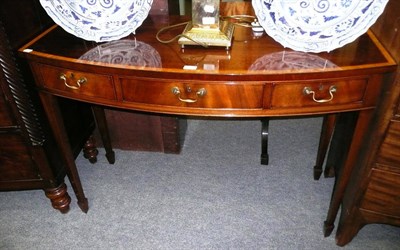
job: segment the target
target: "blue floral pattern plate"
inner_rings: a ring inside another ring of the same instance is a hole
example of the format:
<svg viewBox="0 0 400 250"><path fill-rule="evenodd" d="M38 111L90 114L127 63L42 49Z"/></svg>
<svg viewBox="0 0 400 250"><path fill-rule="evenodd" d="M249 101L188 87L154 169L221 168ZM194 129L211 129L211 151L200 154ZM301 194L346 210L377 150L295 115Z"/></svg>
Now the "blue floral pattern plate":
<svg viewBox="0 0 400 250"><path fill-rule="evenodd" d="M268 35L284 46L298 51L309 52L316 52L331 51L353 41L366 32L382 13L388 1L389 0L252 0L252 4L259 22Z"/></svg>
<svg viewBox="0 0 400 250"><path fill-rule="evenodd" d="M86 40L101 42L117 40L127 36L135 31L143 22L147 17L151 7L153 0L40 0L41 4L51 18L56 23L69 33Z"/></svg>

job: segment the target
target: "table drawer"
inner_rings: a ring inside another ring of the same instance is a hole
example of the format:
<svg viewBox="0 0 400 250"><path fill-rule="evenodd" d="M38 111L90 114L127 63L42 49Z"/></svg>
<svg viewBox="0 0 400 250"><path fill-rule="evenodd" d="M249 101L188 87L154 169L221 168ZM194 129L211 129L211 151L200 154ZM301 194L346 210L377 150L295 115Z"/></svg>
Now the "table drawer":
<svg viewBox="0 0 400 250"><path fill-rule="evenodd" d="M367 79L355 79L353 80L339 80L327 81L323 80L319 81L289 82L275 83L273 86L271 104L271 108L292 108L328 105L355 104L363 101L364 96L367 85Z"/></svg>
<svg viewBox="0 0 400 250"><path fill-rule="evenodd" d="M39 70L41 78L41 82L46 88L67 93L70 95L76 94L80 97L84 96L107 99L114 100L116 98L113 81L112 77L107 75L96 74L61 68L45 65L36 65L37 69L34 70Z"/></svg>
<svg viewBox="0 0 400 250"><path fill-rule="evenodd" d="M360 208L376 212L400 217L400 174L390 172L381 170L373 169L371 173L371 179L365 194L364 199Z"/></svg>
<svg viewBox="0 0 400 250"><path fill-rule="evenodd" d="M123 100L127 102L131 102L169 106L176 106L200 108L227 108L238 109L242 108L251 109L262 108L262 103L263 83L258 83L228 84L226 83L188 82L154 79L120 79L122 91Z"/></svg>

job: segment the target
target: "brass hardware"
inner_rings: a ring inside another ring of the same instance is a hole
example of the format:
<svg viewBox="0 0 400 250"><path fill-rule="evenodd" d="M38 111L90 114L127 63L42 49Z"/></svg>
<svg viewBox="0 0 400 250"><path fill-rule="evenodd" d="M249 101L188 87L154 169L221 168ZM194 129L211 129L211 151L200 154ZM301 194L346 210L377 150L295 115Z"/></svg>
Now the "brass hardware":
<svg viewBox="0 0 400 250"><path fill-rule="evenodd" d="M308 95L312 94L312 98L314 102L320 103L324 103L332 101L334 97L333 94L334 93L337 91L337 87L333 85L334 86L330 86L329 89L330 98L328 99L321 99L319 100L315 98L315 91L311 90L311 88L309 87L304 87L303 92L303 94Z"/></svg>
<svg viewBox="0 0 400 250"><path fill-rule="evenodd" d="M181 98L180 93L181 95L181 92L178 87L173 87L171 90L174 95L178 96L179 101L187 103L194 103L198 101L198 98L194 99L186 98ZM207 92L205 88L201 88L196 92L196 96L199 97L201 97L205 95L206 95Z"/></svg>
<svg viewBox="0 0 400 250"><path fill-rule="evenodd" d="M178 41L182 48L186 45L200 45L204 47L215 46L220 46L225 47L228 51L232 44L232 40L235 27L233 23L229 21L225 21L221 20L219 23L219 28L202 28L194 27L192 22L189 22L185 28Z"/></svg>
<svg viewBox="0 0 400 250"><path fill-rule="evenodd" d="M59 77L62 81L63 80L66 87L77 90L78 89L82 86L80 85L83 84L87 82L87 78L83 77L82 77L76 81L76 86L69 85L67 82L67 78L66 74L62 73L61 73ZM74 78L73 74L71 74L71 78Z"/></svg>

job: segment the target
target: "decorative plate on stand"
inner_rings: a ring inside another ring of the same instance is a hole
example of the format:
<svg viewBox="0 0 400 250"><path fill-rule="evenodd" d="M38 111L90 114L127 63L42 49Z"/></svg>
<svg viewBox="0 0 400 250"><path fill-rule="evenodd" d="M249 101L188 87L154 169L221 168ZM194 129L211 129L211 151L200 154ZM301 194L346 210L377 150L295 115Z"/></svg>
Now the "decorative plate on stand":
<svg viewBox="0 0 400 250"><path fill-rule="evenodd" d="M382 13L388 1L389 0L251 0L254 10L259 22L269 36L270 36L285 47L304 52L316 52L331 51L353 41L367 31L375 22Z"/></svg>
<svg viewBox="0 0 400 250"><path fill-rule="evenodd" d="M41 4L51 18L56 23L68 32L83 39L98 42L102 42L116 40L125 37L134 32L143 22L147 17L151 7L153 0L40 0Z"/></svg>

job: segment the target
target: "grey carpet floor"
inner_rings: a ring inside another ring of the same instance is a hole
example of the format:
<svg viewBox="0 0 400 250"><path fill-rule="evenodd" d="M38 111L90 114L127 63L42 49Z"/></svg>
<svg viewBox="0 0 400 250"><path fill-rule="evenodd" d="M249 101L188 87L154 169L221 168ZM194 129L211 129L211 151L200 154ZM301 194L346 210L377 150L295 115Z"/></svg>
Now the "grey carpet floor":
<svg viewBox="0 0 400 250"><path fill-rule="evenodd" d="M101 148L97 164L92 165L80 155L76 161L90 206L89 212L85 214L80 211L67 179L66 181L72 198L71 211L64 215L52 209L42 190L0 193L0 249L286 249L341 249L335 245L334 235L324 238L322 228L328 207L334 179L313 180L312 169L315 159L321 123L321 118L303 118L290 120L272 120L270 131L270 164L266 166L260 165L260 122L255 120L189 120L184 146L180 155L146 152L132 152L116 150L116 164L108 165ZM400 249L400 228L387 225L366 225L345 249Z"/></svg>

